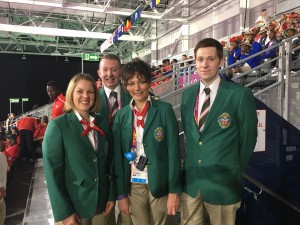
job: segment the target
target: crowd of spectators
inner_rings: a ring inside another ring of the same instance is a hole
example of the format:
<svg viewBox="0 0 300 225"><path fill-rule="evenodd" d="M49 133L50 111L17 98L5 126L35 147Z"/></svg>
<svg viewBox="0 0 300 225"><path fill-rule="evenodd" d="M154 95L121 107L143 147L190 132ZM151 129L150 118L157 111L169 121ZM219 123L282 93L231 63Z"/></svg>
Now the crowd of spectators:
<svg viewBox="0 0 300 225"><path fill-rule="evenodd" d="M261 16L258 17L255 23L255 26L248 30L244 30L239 36L234 36L229 39L230 46L228 46L228 55L227 66L231 65L239 61L255 54L262 50L267 49L277 44L283 40L294 36L299 33L300 25L300 9L298 13L294 12L289 13L280 15L280 18L277 20L271 17L267 17L265 8L264 10L263 8ZM228 70L227 73L231 77L233 73L244 72L254 68L260 65L264 61L268 59L272 59L279 55L279 48L273 48L260 55L250 59ZM300 45L300 41L299 36L292 40L292 49ZM297 58L299 54L299 50L293 52L293 59ZM227 41L222 43L226 49L227 47ZM272 62L273 67L277 62Z"/></svg>
<svg viewBox="0 0 300 225"><path fill-rule="evenodd" d="M171 61L170 59L166 59L162 60L162 64L161 64L157 66L152 66L152 72L154 83L153 81L151 87L153 88L165 82L169 81L173 78L177 78L186 75L195 73L194 72L194 65L193 67L194 61L193 56L187 56L186 54L182 54L180 63L175 57Z"/></svg>
<svg viewBox="0 0 300 225"><path fill-rule="evenodd" d="M8 167L7 168L7 172L11 172L12 168L18 161L22 161L35 162L36 158L41 157L41 150L39 149L43 140L44 135L48 122L48 117L44 116L41 118L35 118L31 116L25 116L21 118L16 119L13 113L10 113L5 123L0 125L0 154L4 154L7 160Z"/></svg>

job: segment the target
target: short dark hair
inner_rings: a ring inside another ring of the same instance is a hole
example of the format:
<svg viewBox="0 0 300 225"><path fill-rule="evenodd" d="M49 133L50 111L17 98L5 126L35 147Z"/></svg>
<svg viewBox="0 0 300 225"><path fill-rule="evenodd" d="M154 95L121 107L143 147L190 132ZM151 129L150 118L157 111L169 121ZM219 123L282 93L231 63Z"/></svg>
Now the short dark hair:
<svg viewBox="0 0 300 225"><path fill-rule="evenodd" d="M102 59L115 60L118 62L120 67L121 67L121 63L120 59L117 55L113 54L107 54L103 56L102 57L100 61L100 63Z"/></svg>
<svg viewBox="0 0 300 225"><path fill-rule="evenodd" d="M42 116L41 121L43 121L43 122L48 124L49 121L48 116L44 116L46 115Z"/></svg>
<svg viewBox="0 0 300 225"><path fill-rule="evenodd" d="M218 41L212 38L205 38L198 42L195 47L194 50L195 60L196 58L196 54L199 48L214 47L215 47L217 51L217 55L219 59L223 59L223 48L222 44Z"/></svg>
<svg viewBox="0 0 300 225"><path fill-rule="evenodd" d="M267 11L266 9L262 9L262 12Z"/></svg>
<svg viewBox="0 0 300 225"><path fill-rule="evenodd" d="M58 83L56 81L52 80L48 82L47 85L48 86L53 86L59 89L60 87Z"/></svg>
<svg viewBox="0 0 300 225"><path fill-rule="evenodd" d="M128 80L132 78L135 74L138 74L138 77L140 77L146 80L147 83L151 83L151 81L152 75L150 66L145 62L137 57L130 62L124 65L123 70L122 78L124 82L124 84L125 90L128 83Z"/></svg>
<svg viewBox="0 0 300 225"><path fill-rule="evenodd" d="M10 134L9 136L8 134L6 138L9 139L16 141L17 139L17 135L15 134Z"/></svg>

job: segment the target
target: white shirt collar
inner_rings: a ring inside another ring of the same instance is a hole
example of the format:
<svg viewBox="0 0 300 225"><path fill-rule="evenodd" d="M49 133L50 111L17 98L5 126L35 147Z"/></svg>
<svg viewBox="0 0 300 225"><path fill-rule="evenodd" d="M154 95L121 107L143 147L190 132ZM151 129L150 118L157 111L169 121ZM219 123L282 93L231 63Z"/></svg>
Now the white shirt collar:
<svg viewBox="0 0 300 225"><path fill-rule="evenodd" d="M133 97L129 104L132 110L135 106ZM149 93L148 98L147 100L150 101L150 105L152 105L151 98L150 94Z"/></svg>
<svg viewBox="0 0 300 225"><path fill-rule="evenodd" d="M117 92L118 96L120 96L121 92L121 86L119 85L113 90L112 90L104 86L104 90L106 94L107 98L109 98L111 92L113 91Z"/></svg>
<svg viewBox="0 0 300 225"><path fill-rule="evenodd" d="M75 110L73 110L73 111L77 117L80 122L82 119L83 119L81 115ZM95 118L94 117L90 115L89 118L89 122L92 123L93 122Z"/></svg>
<svg viewBox="0 0 300 225"><path fill-rule="evenodd" d="M214 82L207 87L209 87L211 92L216 95L219 87L220 81L221 83L221 78L218 76ZM204 90L205 86L206 87L201 81L200 84L200 96Z"/></svg>

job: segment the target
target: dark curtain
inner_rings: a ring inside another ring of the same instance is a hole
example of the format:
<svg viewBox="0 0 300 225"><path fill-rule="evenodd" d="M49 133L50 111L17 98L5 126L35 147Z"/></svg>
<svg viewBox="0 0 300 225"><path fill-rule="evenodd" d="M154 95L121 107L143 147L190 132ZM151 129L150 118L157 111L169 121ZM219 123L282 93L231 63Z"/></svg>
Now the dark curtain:
<svg viewBox="0 0 300 225"><path fill-rule="evenodd" d="M0 121L5 121L10 110L9 98L20 98L20 103L11 103L11 111L17 114L21 112L22 108L21 98L29 98L29 101L23 103L24 112L31 110L34 104L41 106L47 104L49 100L49 98L46 92L46 83L51 80L56 80L61 86L62 91L65 93L70 78L74 75L82 71L81 58L68 57L69 61L65 61L66 57L50 56L44 56L26 55L26 59L22 59L22 55L4 54L0 54L0 66L1 70L0 75ZM98 62L94 62L84 61L84 72L91 74L96 81L97 79Z"/></svg>

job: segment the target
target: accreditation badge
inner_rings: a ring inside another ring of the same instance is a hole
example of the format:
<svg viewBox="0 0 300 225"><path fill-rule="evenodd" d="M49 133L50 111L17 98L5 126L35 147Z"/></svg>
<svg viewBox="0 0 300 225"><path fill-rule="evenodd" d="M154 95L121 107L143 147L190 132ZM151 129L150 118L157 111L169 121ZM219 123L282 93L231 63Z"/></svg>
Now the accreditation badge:
<svg viewBox="0 0 300 225"><path fill-rule="evenodd" d="M132 163L131 166L131 182L134 183L148 184L148 179L147 166L145 167L143 171L138 170L136 167L136 163Z"/></svg>
<svg viewBox="0 0 300 225"><path fill-rule="evenodd" d="M219 125L222 129L228 128L229 127L231 122L231 118L229 114L225 112L223 113L218 117L218 121Z"/></svg>
<svg viewBox="0 0 300 225"><path fill-rule="evenodd" d="M157 141L160 142L163 140L164 136L164 131L162 127L157 127L154 132L154 136Z"/></svg>

